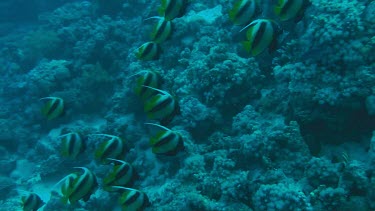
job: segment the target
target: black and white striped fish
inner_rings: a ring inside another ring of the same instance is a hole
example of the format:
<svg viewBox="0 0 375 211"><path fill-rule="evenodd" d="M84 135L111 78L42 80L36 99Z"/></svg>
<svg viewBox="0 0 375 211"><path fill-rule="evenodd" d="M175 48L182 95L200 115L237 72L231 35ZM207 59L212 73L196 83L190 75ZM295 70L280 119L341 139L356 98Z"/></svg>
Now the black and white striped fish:
<svg viewBox="0 0 375 211"><path fill-rule="evenodd" d="M163 155L168 155L173 156L184 149L184 144L183 139L180 133L177 132L160 125L152 123L147 123L145 124L156 126L162 129L162 130L157 132L156 135L155 135L150 138L150 144L152 147L152 152L156 154Z"/></svg>
<svg viewBox="0 0 375 211"><path fill-rule="evenodd" d="M152 60L156 60L158 59L161 52L161 48L159 44L155 42L147 42L143 44L137 49L136 56L138 59L148 61Z"/></svg>
<svg viewBox="0 0 375 211"><path fill-rule="evenodd" d="M307 0L278 0L278 3L274 6L274 10L275 14L279 17L281 21L287 21L293 19L295 19L295 23L296 22L300 21L303 17L306 9L311 3Z"/></svg>
<svg viewBox="0 0 375 211"><path fill-rule="evenodd" d="M21 202L23 211L36 211L43 206L44 206L45 203L42 200L36 193L28 193L28 194L21 197Z"/></svg>
<svg viewBox="0 0 375 211"><path fill-rule="evenodd" d="M165 41L169 38L172 33L173 28L172 25L172 21L165 20L164 18L156 17L150 17L152 18L156 18L160 20L154 25L154 26L152 31L150 35L151 40L156 43L161 43Z"/></svg>
<svg viewBox="0 0 375 211"><path fill-rule="evenodd" d="M108 191L113 191L113 187L112 189L111 186L128 186L132 183L135 176L135 171L132 166L128 163L124 161L115 159L108 158L108 160L110 160L115 162L118 163L113 165L112 171L108 173L106 177L103 178L104 189Z"/></svg>
<svg viewBox="0 0 375 211"><path fill-rule="evenodd" d="M63 156L75 159L79 154L83 152L85 148L85 144L83 140L83 138L80 134L76 132L71 132L73 133L70 133L59 136L60 139L61 137L61 152Z"/></svg>
<svg viewBox="0 0 375 211"><path fill-rule="evenodd" d="M54 119L63 115L64 113L64 102L62 98L56 97L46 97L44 98L39 99L42 100L46 100L46 102L44 106L42 107L41 111L43 115L47 117L48 120Z"/></svg>
<svg viewBox="0 0 375 211"><path fill-rule="evenodd" d="M248 27L249 28L246 33L246 36L247 40L243 42L244 47L246 51L250 53L253 57L263 52L263 51L268 48L271 52L272 51L276 48L278 35L280 34L280 30L278 29L277 25L274 21L266 19L258 19L254 21L253 21L248 25L241 30L241 31Z"/></svg>
<svg viewBox="0 0 375 211"><path fill-rule="evenodd" d="M95 191L98 186L97 180L95 175L88 169L84 167L75 167L83 170L83 174L78 174L75 176L72 174L68 175L67 179L68 183L63 185L65 185L65 191L61 193L63 194L63 199L67 199L70 204L73 204L82 199L84 201L88 201L90 197Z"/></svg>
<svg viewBox="0 0 375 211"><path fill-rule="evenodd" d="M144 86L149 86L157 89L161 86L162 80L160 74L154 71L149 70L147 71L142 71L139 73L137 73L137 75L142 74L136 81L135 92L144 102L152 96L158 93L159 92L146 87Z"/></svg>
<svg viewBox="0 0 375 211"><path fill-rule="evenodd" d="M158 9L159 14L167 20L172 20L176 18L181 17L185 12L188 2L188 0L161 0L161 5Z"/></svg>
<svg viewBox="0 0 375 211"><path fill-rule="evenodd" d="M119 199L119 203L122 208L123 211L140 211L145 209L150 203L147 195L143 192L142 191L130 188L118 186L113 186L111 187L116 188L124 190L123 194L121 195Z"/></svg>
<svg viewBox="0 0 375 211"><path fill-rule="evenodd" d="M234 2L233 8L229 11L229 15L230 19L235 23L233 24L239 25L246 24L250 22L258 11L259 11L259 5L258 0L238 0L235 4Z"/></svg>
<svg viewBox="0 0 375 211"><path fill-rule="evenodd" d="M125 145L124 140L117 136L105 134L93 134L89 136L100 136L106 138L106 140L101 143L98 148L95 152L95 157L98 162L105 164L109 162L110 161L106 158L119 158L122 156L125 149Z"/></svg>
<svg viewBox="0 0 375 211"><path fill-rule="evenodd" d="M144 111L145 111L148 118L155 120L159 120L161 124L166 125L164 124L168 124L179 111L179 107L177 102L173 96L172 98L172 95L165 91L148 86L143 86L145 87L156 91L160 93L154 95L147 100L144 104Z"/></svg>

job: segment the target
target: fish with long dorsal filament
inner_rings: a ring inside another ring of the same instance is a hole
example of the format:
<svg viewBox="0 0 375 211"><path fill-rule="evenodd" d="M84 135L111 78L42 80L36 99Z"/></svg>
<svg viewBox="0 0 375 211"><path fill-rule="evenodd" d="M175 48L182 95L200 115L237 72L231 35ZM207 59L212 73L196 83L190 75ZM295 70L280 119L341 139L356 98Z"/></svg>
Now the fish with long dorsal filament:
<svg viewBox="0 0 375 211"><path fill-rule="evenodd" d="M184 144L183 139L181 134L168 128L164 127L164 126L152 123L145 123L146 125L150 125L155 126L162 129L163 130L158 131L155 135L150 138L150 144L152 148L152 152L156 154L173 156L184 149Z"/></svg>

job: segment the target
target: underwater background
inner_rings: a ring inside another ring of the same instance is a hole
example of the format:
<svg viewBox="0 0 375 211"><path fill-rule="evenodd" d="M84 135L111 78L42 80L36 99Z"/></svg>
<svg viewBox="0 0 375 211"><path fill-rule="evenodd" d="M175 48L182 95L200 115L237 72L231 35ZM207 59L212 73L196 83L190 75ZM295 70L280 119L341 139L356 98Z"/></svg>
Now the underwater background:
<svg viewBox="0 0 375 211"><path fill-rule="evenodd" d="M274 6L284 1L259 1L251 21L260 18L279 30L271 35L275 45L252 55L244 46L247 39L260 40L262 35L254 25L236 24L230 16L240 1L214 0L200 1L92 0L1 0L0 7L0 211L25 210L191 210L195 211L268 210L301 210L366 211L375 210L375 0L309 0L300 19L284 20L274 12ZM172 25L164 39L157 40L155 30L158 22L166 21ZM182 11L173 17L167 17L166 3ZM119 168L131 178L125 182L113 181L121 177ZM259 35L249 38L248 30ZM73 193L82 194L73 199Z"/></svg>

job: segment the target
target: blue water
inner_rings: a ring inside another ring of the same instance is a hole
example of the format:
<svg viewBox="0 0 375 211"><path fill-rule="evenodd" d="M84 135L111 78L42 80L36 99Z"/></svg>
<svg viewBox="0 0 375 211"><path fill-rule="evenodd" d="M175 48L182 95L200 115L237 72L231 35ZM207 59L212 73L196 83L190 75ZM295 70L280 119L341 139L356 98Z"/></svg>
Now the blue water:
<svg viewBox="0 0 375 211"><path fill-rule="evenodd" d="M175 210L210 211L252 210L259 211L298 210L367 211L375 209L375 2L370 0L335 1L323 0L311 0L301 11L300 17L284 21L274 10L277 2L259 4L254 15L248 22L256 23L241 31L246 24L237 25L228 15L238 0L186 1L179 14L171 19L172 28L167 39L155 45L159 49L142 52L142 45L151 41L150 34L166 14L160 13L161 1L101 0L86 1L2 0L0 6L0 211L23 210L22 198L34 192L42 201L33 210L137 210L118 201L129 193L145 194L148 199L140 200L139 210ZM104 180L118 163L105 158L115 158L129 163L135 171L131 182L119 186L133 189L109 191ZM64 203L62 188L67 180L57 183L70 173L76 173L78 179L68 187L86 194L76 202ZM78 149L78 156L64 156L64 143L62 134L79 133L82 139L82 147L72 144L70 150ZM96 181L91 188L76 187L79 178L83 178L87 172L76 166L91 171ZM51 105L49 114L41 112L50 99L63 99L63 106L56 118L48 118L61 107ZM96 154L115 140L121 140L125 147L112 146L101 161ZM150 73L161 77L142 81ZM250 51L244 48L243 42L251 42ZM259 43L265 44L265 48L258 51ZM159 89L153 91L143 85ZM152 57L141 57L149 52ZM149 93L138 92L137 88Z"/></svg>

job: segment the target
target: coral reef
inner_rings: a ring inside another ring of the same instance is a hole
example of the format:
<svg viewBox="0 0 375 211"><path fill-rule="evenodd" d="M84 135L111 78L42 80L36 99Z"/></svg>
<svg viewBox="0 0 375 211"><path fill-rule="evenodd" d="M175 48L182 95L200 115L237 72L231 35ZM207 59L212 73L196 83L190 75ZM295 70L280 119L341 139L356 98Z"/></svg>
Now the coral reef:
<svg viewBox="0 0 375 211"><path fill-rule="evenodd" d="M104 141L92 134L103 134L123 140L124 148L118 158L128 162L136 171L136 178L130 188L146 194L151 204L143 210L371 210L375 209L375 56L375 2L368 0L338 1L312 0L300 22L279 22L273 11L273 4L265 2L260 5L263 11L257 18L273 18L283 30L278 40L276 51L266 51L254 58L245 52L241 45L245 35L230 20L228 13L235 1L187 1L186 11L171 20L174 29L169 38L160 43L161 53L156 61L139 61L135 55L139 46L150 40L147 36L152 30L152 20L145 20L157 14L161 1L70 1L51 4L43 0L34 0L40 9L32 9L33 25L24 21L26 14L8 20L6 30L0 32L0 85L0 182L0 202L3 210L20 210L20 196L28 192L36 193L47 204L39 210L121 210L118 200L122 192L107 192L99 185L89 200L71 204L63 204L57 182L80 167L88 168L95 174L100 184L112 165L95 162L95 153ZM156 71L162 78L159 89L169 94L179 107L165 127L182 137L184 148L171 156L154 154L149 141L158 129L144 123L157 123L147 117L143 109L144 99L140 99L135 92L137 77L148 71ZM61 156L61 135L73 132L81 134L86 147L74 160ZM60 117L48 120L39 112L44 103L38 100L47 97L57 97L64 100L64 112ZM3 1L0 8L15 8L9 1ZM0 14L0 21L12 13Z"/></svg>

